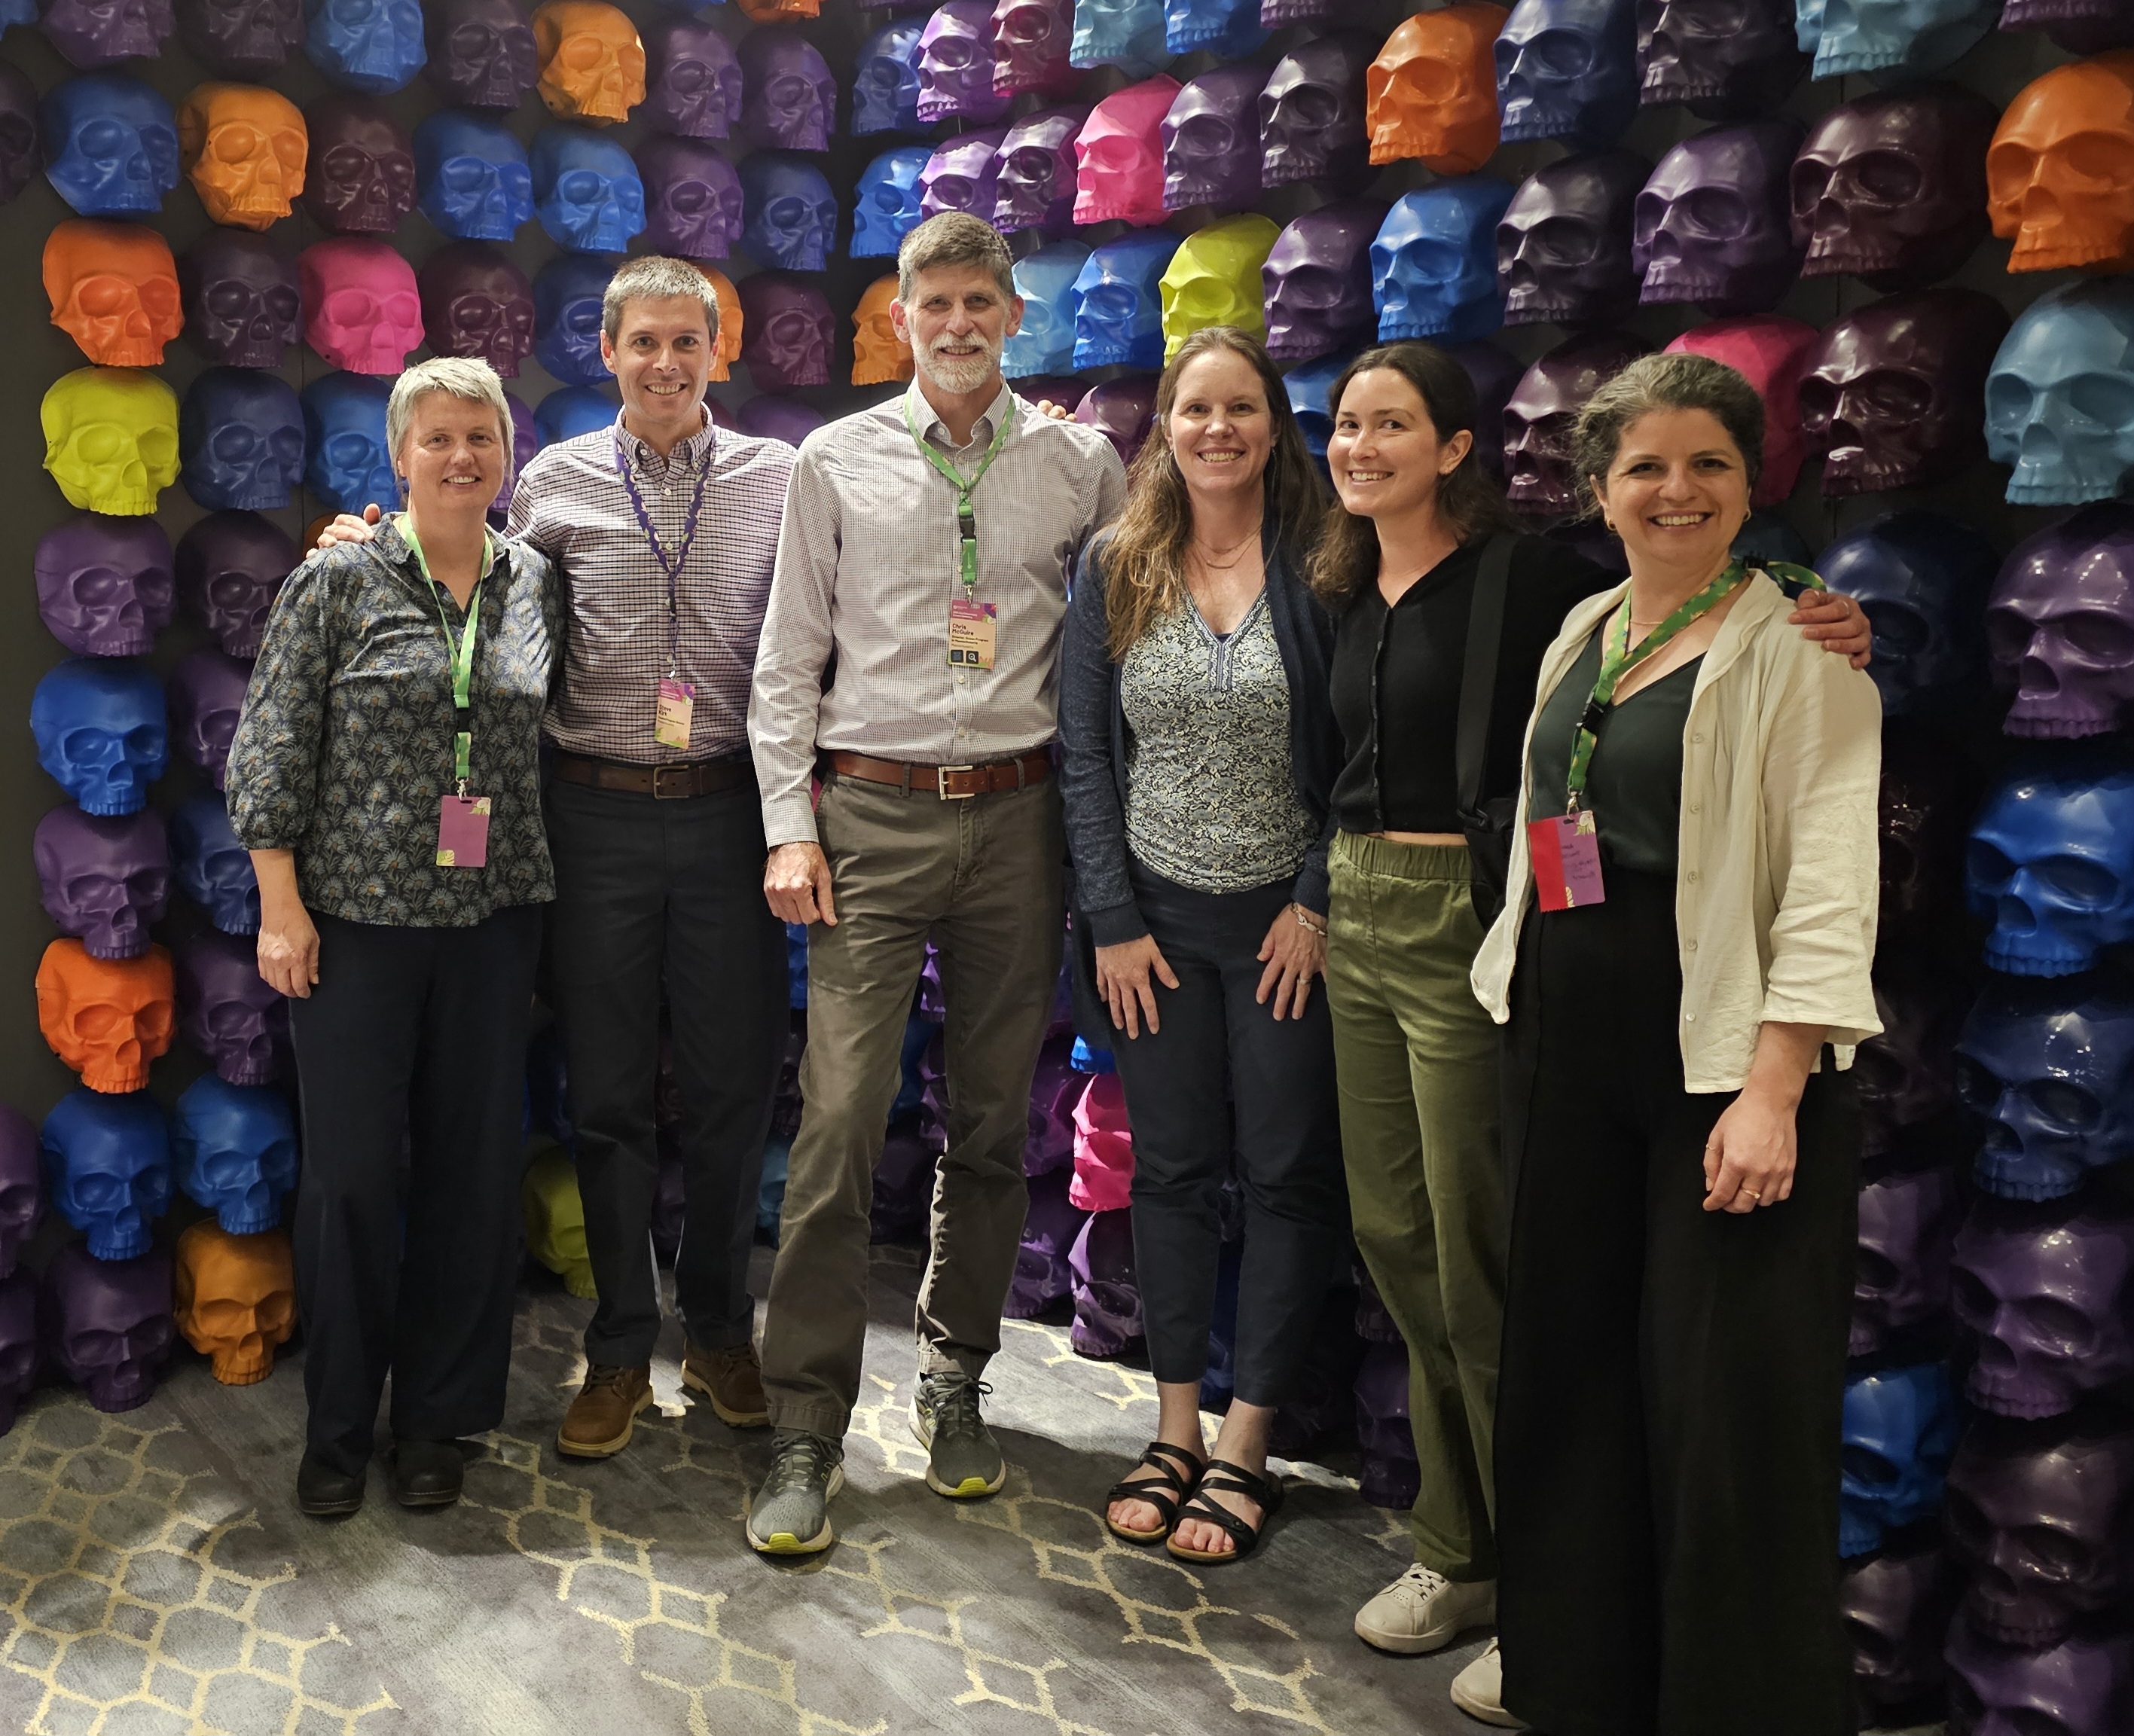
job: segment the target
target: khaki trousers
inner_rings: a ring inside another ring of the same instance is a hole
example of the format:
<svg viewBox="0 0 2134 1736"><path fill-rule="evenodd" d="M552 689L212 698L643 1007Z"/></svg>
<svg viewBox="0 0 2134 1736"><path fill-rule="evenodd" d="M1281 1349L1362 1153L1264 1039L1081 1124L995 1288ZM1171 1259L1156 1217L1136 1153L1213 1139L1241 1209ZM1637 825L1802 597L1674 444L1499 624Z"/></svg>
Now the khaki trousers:
<svg viewBox="0 0 2134 1736"><path fill-rule="evenodd" d="M1494 1579L1493 1435L1505 1284L1508 1204L1499 1139L1499 1043L1495 1028L1470 991L1468 972L1483 935L1470 899L1468 852L1462 847L1415 846L1341 832L1332 844L1327 992L1332 1019L1343 1142L1355 1242L1410 1352L1410 1418L1420 1465L1422 1489L1410 1516L1417 1560L1457 1582Z"/></svg>
<svg viewBox="0 0 2134 1736"><path fill-rule="evenodd" d="M921 1372L964 1372L977 1378L999 1346L999 1324L1028 1204L1023 1165L1032 1072L1054 1002L1063 943L1065 836L1056 783L961 801L833 775L818 808L818 832L832 869L838 923L809 929L809 1039L800 1073L804 1118L794 1145L762 1345L764 1380L773 1425L842 1437L858 1395L865 1333L871 1178L900 1078L900 1049L929 935L937 948L944 998L948 1146L939 1168L915 1323Z"/></svg>

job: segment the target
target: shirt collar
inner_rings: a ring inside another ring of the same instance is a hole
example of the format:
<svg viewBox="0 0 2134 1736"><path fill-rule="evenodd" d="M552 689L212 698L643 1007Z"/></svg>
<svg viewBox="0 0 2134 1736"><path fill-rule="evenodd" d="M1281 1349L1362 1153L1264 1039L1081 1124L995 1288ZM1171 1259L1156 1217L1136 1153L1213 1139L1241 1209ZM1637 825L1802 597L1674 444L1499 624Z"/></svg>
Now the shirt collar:
<svg viewBox="0 0 2134 1736"><path fill-rule="evenodd" d="M954 446L945 423L925 398L915 378L907 389L906 398L912 418L924 437L931 440L938 438L944 446ZM1005 381L985 412L973 427L972 444L989 444L1011 410L1011 389Z"/></svg>
<svg viewBox="0 0 2134 1736"><path fill-rule="evenodd" d="M404 567L419 581L427 578L427 567L402 527L400 512L384 514L372 537L371 546L384 558ZM485 580L505 559L505 542L489 527L485 526L484 559L480 577Z"/></svg>
<svg viewBox="0 0 2134 1736"><path fill-rule="evenodd" d="M703 422L698 432L677 443L672 452L663 461L650 445L630 432L624 422L624 412L619 412L614 427L615 435L633 461L640 466L659 462L671 466L678 462L686 469L693 470L707 461L716 443L716 427L707 405L699 407Z"/></svg>

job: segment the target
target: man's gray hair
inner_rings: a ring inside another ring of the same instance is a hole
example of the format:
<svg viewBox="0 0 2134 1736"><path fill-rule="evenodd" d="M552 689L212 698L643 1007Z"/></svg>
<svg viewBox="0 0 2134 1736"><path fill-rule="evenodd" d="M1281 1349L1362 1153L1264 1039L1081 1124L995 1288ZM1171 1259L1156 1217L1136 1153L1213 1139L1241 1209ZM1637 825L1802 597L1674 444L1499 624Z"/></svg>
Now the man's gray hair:
<svg viewBox="0 0 2134 1736"><path fill-rule="evenodd" d="M976 266L989 270L1006 300L1012 301L1016 294L1012 278L1013 259L1005 239L988 224L963 211L945 211L924 220L905 235L897 253L898 299L909 302L918 273L938 268Z"/></svg>
<svg viewBox="0 0 2134 1736"><path fill-rule="evenodd" d="M398 474L400 452L418 403L428 395L440 392L489 407L498 418L505 485L509 485L514 470L514 422L500 379L489 363L481 359L460 357L437 357L412 364L398 377L391 390L386 411L387 450Z"/></svg>
<svg viewBox="0 0 2134 1736"><path fill-rule="evenodd" d="M624 307L630 300L691 297L703 307L709 335L716 340L720 323L717 292L703 272L688 261L665 256L647 255L627 260L610 280L602 298L602 328L611 344L619 338Z"/></svg>

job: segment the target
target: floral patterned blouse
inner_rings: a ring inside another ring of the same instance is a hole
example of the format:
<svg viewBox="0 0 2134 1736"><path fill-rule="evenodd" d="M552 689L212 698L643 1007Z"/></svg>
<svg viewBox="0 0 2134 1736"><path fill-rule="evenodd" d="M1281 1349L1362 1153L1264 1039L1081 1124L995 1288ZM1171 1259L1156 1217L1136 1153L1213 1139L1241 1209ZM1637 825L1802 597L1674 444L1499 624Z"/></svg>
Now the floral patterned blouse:
<svg viewBox="0 0 2134 1736"><path fill-rule="evenodd" d="M524 543L502 538L479 596L480 622L471 683L471 794L492 798L485 868L436 866L440 798L451 790L456 726L450 663L439 603L456 639L466 618L442 586L428 581L393 518L369 542L313 553L289 578L274 602L227 764L226 802L235 836L247 849L293 849L301 897L308 909L359 923L411 927L471 926L506 906L553 899L555 888L542 819L538 733L564 630L559 588L548 559Z"/></svg>

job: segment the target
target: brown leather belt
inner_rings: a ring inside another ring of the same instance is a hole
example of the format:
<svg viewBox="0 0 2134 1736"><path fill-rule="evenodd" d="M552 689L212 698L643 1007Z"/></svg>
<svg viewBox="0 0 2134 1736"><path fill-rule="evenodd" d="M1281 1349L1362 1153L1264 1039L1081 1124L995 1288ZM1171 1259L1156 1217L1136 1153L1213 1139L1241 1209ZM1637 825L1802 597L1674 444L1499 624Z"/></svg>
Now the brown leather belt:
<svg viewBox="0 0 2134 1736"><path fill-rule="evenodd" d="M559 779L598 788L649 794L659 799L687 798L714 793L754 783L752 759L745 753L710 760L655 765L631 764L557 751L551 756L550 772Z"/></svg>
<svg viewBox="0 0 2134 1736"><path fill-rule="evenodd" d="M859 779L900 788L904 794L928 793L944 800L965 800L979 795L1014 791L1051 778L1053 769L1050 750L1040 749L1018 757L978 764L939 765L893 761L843 750L828 751L818 756L818 772Z"/></svg>

